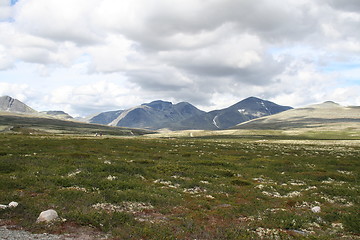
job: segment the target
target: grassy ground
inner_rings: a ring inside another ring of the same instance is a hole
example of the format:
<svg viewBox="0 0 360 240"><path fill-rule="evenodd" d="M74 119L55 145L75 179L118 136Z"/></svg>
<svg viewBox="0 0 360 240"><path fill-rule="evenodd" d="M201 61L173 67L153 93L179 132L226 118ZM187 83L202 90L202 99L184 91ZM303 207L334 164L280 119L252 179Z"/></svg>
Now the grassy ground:
<svg viewBox="0 0 360 240"><path fill-rule="evenodd" d="M65 224L90 225L110 234L118 239L359 239L360 231L360 146L335 144L297 144L239 138L186 138L180 139L140 138L84 138L14 135L0 135L0 204L6 204L12 201L20 202L17 208L0 210L0 219L8 219L35 232L60 232ZM63 220L50 225L34 223L40 212L50 208L55 209ZM318 206L322 209L313 213L312 208Z"/></svg>

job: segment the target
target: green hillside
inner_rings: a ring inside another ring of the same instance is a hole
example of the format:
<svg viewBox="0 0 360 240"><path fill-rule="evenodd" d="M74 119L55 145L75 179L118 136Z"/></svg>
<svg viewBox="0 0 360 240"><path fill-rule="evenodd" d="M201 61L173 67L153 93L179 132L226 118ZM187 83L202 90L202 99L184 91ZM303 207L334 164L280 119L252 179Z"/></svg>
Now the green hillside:
<svg viewBox="0 0 360 240"><path fill-rule="evenodd" d="M25 115L9 113L0 113L0 132L7 133L39 134L64 134L87 135L95 135L96 133L105 135L126 136L140 135L147 134L152 132L145 130L135 129L116 127L107 126L96 124L91 124L73 121L62 120L53 118L38 117L34 115Z"/></svg>

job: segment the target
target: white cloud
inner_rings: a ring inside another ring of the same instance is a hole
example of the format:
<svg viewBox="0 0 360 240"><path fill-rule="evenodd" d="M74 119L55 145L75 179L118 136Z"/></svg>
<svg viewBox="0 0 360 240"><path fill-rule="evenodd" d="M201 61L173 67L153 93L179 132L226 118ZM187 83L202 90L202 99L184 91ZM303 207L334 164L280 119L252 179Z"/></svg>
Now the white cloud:
<svg viewBox="0 0 360 240"><path fill-rule="evenodd" d="M110 110L117 110L123 108L128 108L134 106L131 104L140 104L141 102L140 97L136 94L136 87L131 86L129 83L124 83L123 85L117 84L111 81L98 81L100 82L90 83L85 85L75 86L64 86L56 89L44 97L45 100L50 103L49 107L59 106L66 110L73 115L79 115L86 116L87 114Z"/></svg>
<svg viewBox="0 0 360 240"><path fill-rule="evenodd" d="M12 14L12 12L9 1L7 0L0 0L0 21L2 21L6 20L10 18Z"/></svg>
<svg viewBox="0 0 360 240"><path fill-rule="evenodd" d="M101 41L101 31L95 27L92 14L98 5L98 1L92 0L77 0L76 2L69 0L28 0L24 1L20 1L15 7L16 9L15 13L16 23L15 23L18 28L25 32L39 37L51 39L55 41L72 41L80 45L83 44L89 44Z"/></svg>
<svg viewBox="0 0 360 240"><path fill-rule="evenodd" d="M359 1L323 0L319 1L303 0L292 1L268 0L251 1L223 0L202 1L198 0L118 0L21 0L14 6L10 7L8 1L0 0L0 19L5 19L0 24L0 78L10 84L13 78L17 84L25 84L37 90L38 100L32 95L31 101L40 108L55 107L64 107L73 113L77 111L81 114L114 108L122 108L157 99L176 101L188 101L204 108L218 107L234 103L250 95L271 99L282 104L298 106L316 101L331 100L331 96L342 101L349 93L349 102L357 102L356 98L347 89L349 84L359 86L356 67L359 62L360 42L360 14ZM17 94L7 86L2 94ZM47 105L41 103L45 99L41 96L46 96ZM18 95L27 91L19 89Z"/></svg>
<svg viewBox="0 0 360 240"><path fill-rule="evenodd" d="M12 84L0 82L0 96L4 96L7 95L17 99L21 101L28 101L32 99L32 98L36 96L35 92L36 91L26 84Z"/></svg>

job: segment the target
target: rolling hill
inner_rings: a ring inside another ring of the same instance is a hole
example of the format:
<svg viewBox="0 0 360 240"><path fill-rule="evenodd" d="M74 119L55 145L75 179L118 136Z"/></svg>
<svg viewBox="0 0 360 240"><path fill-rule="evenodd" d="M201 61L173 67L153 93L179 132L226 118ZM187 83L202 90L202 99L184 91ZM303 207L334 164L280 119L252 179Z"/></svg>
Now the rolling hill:
<svg viewBox="0 0 360 240"><path fill-rule="evenodd" d="M345 107L330 101L328 101L321 104L317 104L291 110L273 115L260 118L239 124L232 129L247 129L270 130L286 130L297 129L320 130L347 130L356 129L360 130L360 106L349 106Z"/></svg>
<svg viewBox="0 0 360 240"><path fill-rule="evenodd" d="M38 116L12 113L4 112L0 112L0 133L8 133L37 134L55 134L88 135L95 135L96 133L100 133L105 135L124 136L130 136L147 134L153 132L139 129L126 128L109 126L97 124L92 124L74 121L58 119L47 117Z"/></svg>

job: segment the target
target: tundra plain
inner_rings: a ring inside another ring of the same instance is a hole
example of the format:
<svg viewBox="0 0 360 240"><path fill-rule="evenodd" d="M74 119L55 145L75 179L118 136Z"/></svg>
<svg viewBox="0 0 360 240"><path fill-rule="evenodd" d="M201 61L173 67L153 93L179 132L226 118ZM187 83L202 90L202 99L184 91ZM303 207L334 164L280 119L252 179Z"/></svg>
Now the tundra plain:
<svg viewBox="0 0 360 240"><path fill-rule="evenodd" d="M110 136L95 137L74 135L56 135L22 132L15 134L2 134L0 140L0 204L6 204L14 200L20 204L17 208L0 209L0 219L36 233L46 232L60 234L66 233L69 228L87 226L107 234L114 239L359 239L360 229L360 164L359 160L360 150L359 138L355 136L326 134L294 135L264 131L250 132L235 130L219 134L197 131L155 135L118 137ZM60 217L58 221L47 224L36 223L37 214L47 209L55 209Z"/></svg>

